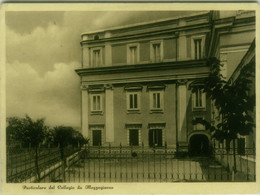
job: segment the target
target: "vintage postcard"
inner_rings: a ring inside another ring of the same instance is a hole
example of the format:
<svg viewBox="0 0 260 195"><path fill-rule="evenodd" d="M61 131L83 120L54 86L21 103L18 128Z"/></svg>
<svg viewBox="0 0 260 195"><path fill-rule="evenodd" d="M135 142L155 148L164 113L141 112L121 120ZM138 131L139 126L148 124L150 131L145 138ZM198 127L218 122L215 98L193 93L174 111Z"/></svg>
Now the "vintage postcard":
<svg viewBox="0 0 260 195"><path fill-rule="evenodd" d="M97 3L19 3L2 3L1 8L1 137L1 190L3 194L144 194L255 194L260 193L259 176L259 137L257 119L259 115L258 102L258 73L259 29L259 4L253 3Z"/></svg>

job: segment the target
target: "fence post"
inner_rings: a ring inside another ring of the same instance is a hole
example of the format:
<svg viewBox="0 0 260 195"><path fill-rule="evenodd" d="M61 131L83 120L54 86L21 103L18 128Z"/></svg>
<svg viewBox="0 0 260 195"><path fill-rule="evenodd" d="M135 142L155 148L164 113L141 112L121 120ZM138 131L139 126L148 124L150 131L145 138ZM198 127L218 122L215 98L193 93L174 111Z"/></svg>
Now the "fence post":
<svg viewBox="0 0 260 195"><path fill-rule="evenodd" d="M120 180L122 183L122 145L120 141Z"/></svg>
<svg viewBox="0 0 260 195"><path fill-rule="evenodd" d="M110 174L110 183L111 181L111 175L112 177L111 170L111 143L109 143L109 162L110 172L109 176Z"/></svg>
<svg viewBox="0 0 260 195"><path fill-rule="evenodd" d="M156 162L156 158L155 149L155 143L153 147L154 153L154 183L156 178L156 173L155 169L156 165L155 167ZM161 166L161 165L160 164L160 166Z"/></svg>
<svg viewBox="0 0 260 195"><path fill-rule="evenodd" d="M145 181L145 177L144 168L144 144L142 141L142 165L143 179L143 183Z"/></svg>
<svg viewBox="0 0 260 195"><path fill-rule="evenodd" d="M167 151L167 142L165 142L165 156L164 154L165 162L165 171L166 175L165 173L166 183L167 181L168 178L167 177L168 170L167 172L167 154L168 156Z"/></svg>

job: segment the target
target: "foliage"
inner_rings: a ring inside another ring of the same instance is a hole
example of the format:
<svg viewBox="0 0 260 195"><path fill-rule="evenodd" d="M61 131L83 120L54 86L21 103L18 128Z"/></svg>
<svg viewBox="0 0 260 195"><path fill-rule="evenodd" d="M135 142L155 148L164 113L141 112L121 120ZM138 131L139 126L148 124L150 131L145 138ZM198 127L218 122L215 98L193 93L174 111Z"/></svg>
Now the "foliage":
<svg viewBox="0 0 260 195"><path fill-rule="evenodd" d="M62 161L63 173L63 180L64 182L66 178L65 175L66 159L64 153L64 148L69 145L72 145L77 146L80 141L81 144L85 143L85 139L83 138L82 134L78 132L71 127L61 126L57 126L53 128L53 141L56 146L59 146L60 152L60 156Z"/></svg>
<svg viewBox="0 0 260 195"><path fill-rule="evenodd" d="M72 141L73 130L75 130L71 127L59 126L57 126L53 128L53 140L55 144L61 148L63 148L70 144Z"/></svg>
<svg viewBox="0 0 260 195"><path fill-rule="evenodd" d="M202 85L191 86L193 92L199 89L206 93L208 98L210 98L213 102L218 114L219 114L217 119L219 119L216 124L213 124L208 121L200 119L194 121L194 124L200 123L205 125L206 129L211 130L212 136L218 140L223 141L224 139L228 140L232 140L237 138L238 134L243 135L247 135L253 130L254 126L254 120L252 114L254 110L255 104L255 94L250 94L250 88L254 84L255 70L255 62L251 62L242 67L239 77L234 81L226 81L223 77L221 73L221 69L222 65L220 63L217 59L213 58L208 60L208 64L210 67L210 73L208 77L204 80Z"/></svg>
<svg viewBox="0 0 260 195"><path fill-rule="evenodd" d="M34 121L30 118L27 114L25 118L11 117L7 119L8 125L6 129L6 137L8 145L13 142L17 141L26 147L31 147L35 148L35 165L38 181L40 181L40 172L38 162L39 150L39 144L53 144L59 146L61 158L63 162L64 173L65 174L65 162L66 160L64 153L64 148L69 145L76 147L80 147L88 142L81 133L75 130L71 127L61 126L57 126L51 129L44 124L44 119L38 119ZM64 179L66 178L64 174Z"/></svg>
<svg viewBox="0 0 260 195"><path fill-rule="evenodd" d="M74 128L67 126L57 126L53 128L53 141L56 146L60 146L61 148L65 147L69 145L72 145L76 147L78 146L82 146L82 145L87 143L87 141L80 132L76 131Z"/></svg>
<svg viewBox="0 0 260 195"><path fill-rule="evenodd" d="M7 132L7 140L10 142L13 138L13 140L17 140L22 143L22 145L26 146L30 146L34 148L35 150L35 165L38 182L40 179L40 172L38 162L38 157L39 153L38 148L39 148L39 144L42 143L45 137L45 132L47 128L44 123L44 119L38 119L34 121L27 114L25 118L12 117L7 119L8 123Z"/></svg>
<svg viewBox="0 0 260 195"><path fill-rule="evenodd" d="M72 142L71 144L75 147L81 147L83 145L88 143L88 139L85 139L81 133L75 130L73 132L72 138Z"/></svg>
<svg viewBox="0 0 260 195"><path fill-rule="evenodd" d="M44 123L44 119L38 119L34 121L27 114L25 118L11 117L7 119L8 123L7 130L7 140L16 140L20 142L25 146L29 146L36 147L43 141L45 136L45 132L47 128Z"/></svg>

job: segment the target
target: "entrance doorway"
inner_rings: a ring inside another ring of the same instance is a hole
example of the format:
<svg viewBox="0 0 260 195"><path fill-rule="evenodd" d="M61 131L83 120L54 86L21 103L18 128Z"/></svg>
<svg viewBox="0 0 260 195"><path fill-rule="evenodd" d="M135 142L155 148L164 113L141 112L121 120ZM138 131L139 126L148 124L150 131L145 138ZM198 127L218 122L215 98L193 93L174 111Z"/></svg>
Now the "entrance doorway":
<svg viewBox="0 0 260 195"><path fill-rule="evenodd" d="M153 130L149 130L149 146L151 147L155 146L156 147L161 147L162 145L162 130L160 129L151 129Z"/></svg>
<svg viewBox="0 0 260 195"><path fill-rule="evenodd" d="M93 146L101 146L102 142L101 135L101 130L93 130L92 133L93 142Z"/></svg>
<svg viewBox="0 0 260 195"><path fill-rule="evenodd" d="M191 156L208 156L210 154L209 141L208 137L206 135L200 134L196 134L192 136L191 137L189 143L189 151Z"/></svg>

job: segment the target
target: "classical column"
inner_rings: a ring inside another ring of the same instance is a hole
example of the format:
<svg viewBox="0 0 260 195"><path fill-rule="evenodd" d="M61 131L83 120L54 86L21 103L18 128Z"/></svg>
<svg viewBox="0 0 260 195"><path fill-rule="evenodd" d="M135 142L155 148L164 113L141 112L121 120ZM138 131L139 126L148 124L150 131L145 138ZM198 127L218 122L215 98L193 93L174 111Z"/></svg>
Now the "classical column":
<svg viewBox="0 0 260 195"><path fill-rule="evenodd" d="M105 109L106 123L105 127L106 131L106 142L114 142L114 112L113 95L113 90L112 85L106 85L105 98Z"/></svg>
<svg viewBox="0 0 260 195"><path fill-rule="evenodd" d="M82 102L81 109L81 121L82 133L84 137L88 137L88 112L89 108L88 101L88 95L87 86L83 85L81 87L81 95L82 93L81 102Z"/></svg>
<svg viewBox="0 0 260 195"><path fill-rule="evenodd" d="M186 142L187 131L186 120L187 100L187 85L186 87L187 80L178 80L177 82L178 88L177 86L178 92L177 106L178 130L178 142Z"/></svg>

